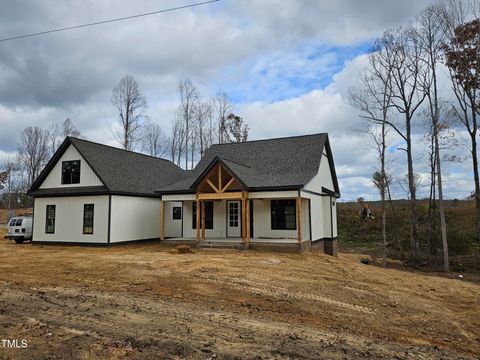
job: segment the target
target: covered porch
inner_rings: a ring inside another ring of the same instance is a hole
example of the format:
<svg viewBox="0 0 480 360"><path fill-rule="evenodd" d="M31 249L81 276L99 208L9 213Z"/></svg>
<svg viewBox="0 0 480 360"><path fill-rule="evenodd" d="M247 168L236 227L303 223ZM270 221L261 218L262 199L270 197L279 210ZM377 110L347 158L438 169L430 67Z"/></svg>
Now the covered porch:
<svg viewBox="0 0 480 360"><path fill-rule="evenodd" d="M300 192L296 190L282 191L251 191L237 179L230 169L219 160L213 167L207 169L205 173L194 186L195 193L187 194L170 194L162 196L161 207L161 240L167 243L174 243L245 244L298 244L311 239L310 232L310 211L309 200L300 196ZM169 216L173 204L181 209L181 232L172 233L167 230L171 228ZM278 203L280 207L273 209L274 204ZM284 218L275 221L281 214Z"/></svg>

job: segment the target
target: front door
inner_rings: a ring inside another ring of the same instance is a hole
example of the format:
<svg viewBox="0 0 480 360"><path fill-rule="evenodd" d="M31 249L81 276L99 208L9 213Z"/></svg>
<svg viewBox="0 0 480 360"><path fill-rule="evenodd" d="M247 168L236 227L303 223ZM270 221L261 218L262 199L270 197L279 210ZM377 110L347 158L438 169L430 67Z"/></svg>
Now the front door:
<svg viewBox="0 0 480 360"><path fill-rule="evenodd" d="M240 218L241 208L240 201L227 201L227 237L241 237L241 223Z"/></svg>

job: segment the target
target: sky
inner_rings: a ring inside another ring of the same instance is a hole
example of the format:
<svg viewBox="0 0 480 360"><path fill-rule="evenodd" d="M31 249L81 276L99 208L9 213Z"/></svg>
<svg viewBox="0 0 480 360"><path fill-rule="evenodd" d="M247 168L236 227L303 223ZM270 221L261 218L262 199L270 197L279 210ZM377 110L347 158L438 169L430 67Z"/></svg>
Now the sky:
<svg viewBox="0 0 480 360"><path fill-rule="evenodd" d="M0 164L15 153L20 132L27 126L45 126L70 118L88 140L117 146L110 129L117 116L111 102L112 88L128 73L136 78L148 101L147 115L168 133L178 105L177 85L181 79L189 78L206 98L222 89L228 93L234 104L234 112L244 118L250 128L249 140L324 132L329 133L343 201L354 200L359 196L373 200L379 197L370 179L377 166L376 157L364 122L346 100L349 89L357 84L360 71L365 66L373 41L386 30L407 24L428 2L424 0L261 0L222 0L212 4L120 22L0 43ZM13 36L158 10L189 4L196 0L182 0L94 1L14 0L3 2L0 14L0 38ZM445 193L448 198L466 198L474 187L467 145L462 143L454 150L463 162L445 162ZM394 197L406 197L402 182L406 172L405 152L396 149L403 143L392 134L389 161L395 180ZM414 130L415 171L425 180L429 174L422 139L427 127L419 123ZM428 196L427 185L419 188L420 197ZM450 87L446 77L441 88L448 92Z"/></svg>

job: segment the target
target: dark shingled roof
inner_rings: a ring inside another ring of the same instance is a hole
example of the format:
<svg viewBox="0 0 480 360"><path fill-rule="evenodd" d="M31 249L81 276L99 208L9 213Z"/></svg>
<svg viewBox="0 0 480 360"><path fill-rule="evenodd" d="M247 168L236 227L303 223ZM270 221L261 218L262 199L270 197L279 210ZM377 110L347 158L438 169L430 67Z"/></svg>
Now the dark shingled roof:
<svg viewBox="0 0 480 360"><path fill-rule="evenodd" d="M218 144L208 149L194 170L190 172L186 178L163 188L157 189L162 193L185 192L192 192L197 184L203 177L218 161L228 168L249 190L289 188L299 189L306 185L318 172L323 150L326 146L335 189L329 189L340 195L333 162L327 133L316 134L273 139L250 141L240 143Z"/></svg>
<svg viewBox="0 0 480 360"><path fill-rule="evenodd" d="M249 190L299 189L305 186L318 172L324 147L326 148L335 189L327 189L339 196L339 189L327 133L316 134L264 140L249 141L241 143L217 144L208 149L193 171L184 171L170 161L108 146L76 138L67 137L30 189L29 194L35 196L52 196L113 193L137 195L158 196L162 193L194 193L196 185L213 166L220 163L229 171ZM70 144L74 146L103 183L105 187L81 187L46 189L38 188Z"/></svg>
<svg viewBox="0 0 480 360"><path fill-rule="evenodd" d="M53 167L63 154L70 144L74 146L106 187L108 193L119 193L145 195L155 195L155 191L185 177L185 171L175 165L171 161L96 143L77 138L67 137L30 189L29 194L36 196L62 193L66 194L64 189L39 189L39 187ZM78 192L82 193L84 189L78 187Z"/></svg>

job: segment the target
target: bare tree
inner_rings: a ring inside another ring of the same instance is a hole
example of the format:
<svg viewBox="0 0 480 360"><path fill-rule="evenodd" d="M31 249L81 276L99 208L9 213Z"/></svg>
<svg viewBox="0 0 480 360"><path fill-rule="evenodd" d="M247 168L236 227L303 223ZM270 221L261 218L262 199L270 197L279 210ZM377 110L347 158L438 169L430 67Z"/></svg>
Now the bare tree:
<svg viewBox="0 0 480 360"><path fill-rule="evenodd" d="M391 77L392 68L388 67L384 68L375 66L376 56L372 54L369 56L370 66L366 70L362 77L360 88L350 90L349 100L351 105L361 111L360 116L369 122L370 126L369 132L374 143L374 147L377 152L379 157L380 171L376 171L373 176L373 182L379 191L381 199L382 213L383 264L386 268L386 262L388 242L386 232L386 196L389 189L386 170L387 126L389 120L392 94L391 89L388 82Z"/></svg>
<svg viewBox="0 0 480 360"><path fill-rule="evenodd" d="M180 81L178 87L180 98L179 116L183 124L185 142L185 167L188 168L188 160L189 150L194 149L195 147L195 138L194 123L198 104L200 100L200 96L198 91L191 81L188 79ZM192 151L191 168L193 168L193 158L194 150Z"/></svg>
<svg viewBox="0 0 480 360"><path fill-rule="evenodd" d="M63 138L70 137L79 137L81 136L81 132L76 128L74 124L70 118L66 118L62 125L61 129Z"/></svg>
<svg viewBox="0 0 480 360"><path fill-rule="evenodd" d="M435 169L438 191L442 241L444 268L445 272L449 272L448 246L444 206L441 161L439 143L439 134L441 126L440 119L441 106L439 97L438 80L437 72L442 56L442 48L445 41L445 33L441 19L441 12L438 6L431 5L426 8L417 16L417 20L413 29L424 55L421 58L426 65L426 76L420 79L424 81L423 86L428 102L428 112L431 123L433 148Z"/></svg>
<svg viewBox="0 0 480 360"><path fill-rule="evenodd" d="M163 157L169 150L170 145L169 140L162 130L162 129L159 125L150 122L145 126L144 130L144 134L142 137L142 149L152 156L157 157Z"/></svg>
<svg viewBox="0 0 480 360"><path fill-rule="evenodd" d="M184 124L179 114L178 113L172 122L172 132L170 140L170 150L172 161L181 167L181 159L183 154L185 150L185 145Z"/></svg>
<svg viewBox="0 0 480 360"><path fill-rule="evenodd" d="M199 102L197 109L196 122L196 137L198 141L200 156L203 156L205 150L211 146L213 141L215 128L214 130L212 116L213 118L213 110L212 105L209 101Z"/></svg>
<svg viewBox="0 0 480 360"><path fill-rule="evenodd" d="M228 131L226 121L227 123L227 116L232 113L232 105L230 100L226 92L220 89L215 96L213 100L213 104L217 126L217 139L218 143L225 143L229 141Z"/></svg>
<svg viewBox="0 0 480 360"><path fill-rule="evenodd" d="M138 84L134 77L130 75L126 75L113 90L111 102L118 112L117 127L111 130L115 138L125 150L132 150L136 143L141 140L142 130L144 126L145 120L144 112L147 104L145 97L139 88Z"/></svg>
<svg viewBox="0 0 480 360"><path fill-rule="evenodd" d="M38 127L27 127L21 132L20 139L17 149L20 163L27 174L27 187L30 187L38 176L46 163L49 155L48 148L48 132Z"/></svg>
<svg viewBox="0 0 480 360"><path fill-rule="evenodd" d="M422 86L426 73L425 65L422 59L422 50L411 28L402 28L394 32L386 32L383 37L376 42L374 50L371 55L371 67L382 83L387 85L392 107L404 118L402 126L389 120L385 121L406 143L405 151L407 155L407 174L410 205L410 236L411 248L415 254L419 254L418 225L418 214L416 198L415 176L413 164L412 130L414 115L425 99L426 94Z"/></svg>
<svg viewBox="0 0 480 360"><path fill-rule="evenodd" d="M74 125L72 121L67 117L62 124L56 123L52 123L49 125L47 130L50 144L50 148L51 154L55 153L61 143L65 138L69 136L74 137L80 137L81 133Z"/></svg>

